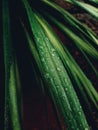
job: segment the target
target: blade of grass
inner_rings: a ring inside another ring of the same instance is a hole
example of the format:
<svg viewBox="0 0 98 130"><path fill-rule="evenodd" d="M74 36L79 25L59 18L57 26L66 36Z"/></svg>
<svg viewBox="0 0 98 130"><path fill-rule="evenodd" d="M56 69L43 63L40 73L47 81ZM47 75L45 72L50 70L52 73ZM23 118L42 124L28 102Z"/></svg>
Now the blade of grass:
<svg viewBox="0 0 98 130"><path fill-rule="evenodd" d="M20 116L19 112L18 101L18 96L19 96L17 92L17 88L16 73L16 64L14 55L12 46L11 33L9 13L8 1L6 0L4 0L2 4L3 14L3 40L4 56L5 72L5 117L4 115L5 120L5 124L4 128L5 130L12 129L8 126L12 125L11 126L13 130L21 130Z"/></svg>
<svg viewBox="0 0 98 130"><path fill-rule="evenodd" d="M68 37L72 39L73 42L74 40L74 42L79 49L82 53L90 65L94 72L95 72L96 76L98 76L98 72L97 71L93 65L90 61L86 54L87 53L88 54L95 59L98 59L98 51L89 43L88 42L88 41L82 38L82 39L71 31L69 28L65 27L65 25L64 25L58 21L53 17L50 15L46 13L44 13L47 17L51 19L53 23L54 22L63 32L64 30L65 35L66 33Z"/></svg>
<svg viewBox="0 0 98 130"><path fill-rule="evenodd" d="M71 3L83 9L89 13L97 19L98 19L98 9L95 7L91 5L80 1L72 0L64 0L66 3L66 1Z"/></svg>
<svg viewBox="0 0 98 130"><path fill-rule="evenodd" d="M35 13L33 12L32 11L26 0L23 0L23 2L25 6L29 20L31 27L36 43L38 49L40 54L41 61L43 66L44 72L43 72L45 80L46 80L49 86L49 88L54 95L56 99L57 100L59 105L62 112L62 116L64 117L68 130L74 129L72 130L81 129L87 129L89 130L89 128L82 110L79 103L78 99L70 81L67 76L68 76L66 71L65 70L64 66L63 66L61 61L58 56L58 54L54 51L52 50L55 50L52 46L50 41L42 28L38 22L35 16ZM65 79L65 75L66 73L67 82L65 87L65 83L63 79ZM69 105L75 105L75 106L79 105L79 107L75 107L75 109ZM59 71L58 72L56 68L58 68L61 67L61 70ZM68 89L65 94L64 90L67 89L65 88L68 86L67 90ZM74 115L76 112L76 116ZM78 121L78 125L77 127L77 123ZM71 97L74 96L74 98ZM70 96L69 94L70 92ZM73 101L74 99L74 103ZM81 118L80 117L81 114ZM78 119L79 117L80 119ZM73 117L74 116L76 117Z"/></svg>
<svg viewBox="0 0 98 130"><path fill-rule="evenodd" d="M40 68L42 70L43 69L42 66L40 58L34 43L33 42L33 41L29 34L27 30L22 23L25 33L26 37L28 42L29 48L35 60L39 70L40 72ZM46 113L48 113L47 109L45 91L45 84L43 80L41 75L39 76L38 77L38 72L37 74L34 68L34 74L36 78L36 80L39 86L41 86L41 90L42 92L44 105L45 109L46 117L48 123L48 127L50 127L49 124L48 118L48 114ZM62 127L60 119L58 110L56 102L54 97L52 93L50 93L53 100L53 104L55 111L56 117L58 118L56 118L58 123L59 129L62 130ZM32 65L34 66L33 63Z"/></svg>
<svg viewBox="0 0 98 130"><path fill-rule="evenodd" d="M72 26L74 29L75 27L75 32L76 34L76 30L77 28L78 32L81 32L85 37L89 38L92 42L93 43L97 45L98 45L98 38L94 32L89 28L87 26L80 22L69 13L67 13L69 12L65 10L61 7L55 3L51 1L47 0L43 0L41 1L50 7L54 9L58 12L59 12L66 22Z"/></svg>
<svg viewBox="0 0 98 130"><path fill-rule="evenodd" d="M36 61L38 66L39 66L39 71L41 66L42 69L41 65L40 56L39 58L38 53L35 47L33 42L32 41L32 40L29 35L26 29L25 30L26 36L28 40L30 51L31 49L32 54L34 57ZM50 93L53 100L53 105L56 112L56 116L57 118L56 117L60 130L62 130L61 122L60 119L58 110L56 102L57 102L54 97L53 93L50 91L52 93ZM35 76L38 77L38 75ZM38 82L39 84L39 81Z"/></svg>
<svg viewBox="0 0 98 130"><path fill-rule="evenodd" d="M78 77L81 81L87 92L93 102L97 108L98 108L96 100L97 102L98 100L98 95L95 89L94 88L94 87L90 81L89 79L88 81L88 79L83 72L79 67L68 51L66 47L60 42L59 37L58 39L55 33L54 33L52 29L47 22L46 23L44 19L37 14L36 16L38 20L46 32L48 36L51 41L51 42L53 45L57 50L57 51L59 54L65 65L66 67L67 65L67 70L68 68L71 72L72 70L72 65L74 69L74 70ZM65 52L64 50L63 48L65 48Z"/></svg>

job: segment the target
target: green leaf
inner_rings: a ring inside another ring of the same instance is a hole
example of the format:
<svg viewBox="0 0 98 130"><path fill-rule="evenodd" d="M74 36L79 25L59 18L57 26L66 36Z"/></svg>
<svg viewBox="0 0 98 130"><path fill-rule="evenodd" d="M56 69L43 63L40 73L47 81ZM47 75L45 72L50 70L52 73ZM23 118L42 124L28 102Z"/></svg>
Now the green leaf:
<svg viewBox="0 0 98 130"><path fill-rule="evenodd" d="M62 113L62 115L66 123L68 130L84 129L89 129L88 125L85 118L84 114L82 110L78 99L72 85L68 75L58 54L52 44L51 44L52 42L49 37L48 35L48 38L42 27L40 26L39 21L37 17L38 15L32 11L27 1L25 0L23 0L27 13L29 21L32 31L37 49L38 50L42 65L43 69L42 70L40 69L41 74L42 72L43 78L47 84L48 89L50 92L54 97L56 99ZM57 44L56 44L57 46L59 45ZM52 40L54 40L53 38ZM80 117L81 115L81 119ZM78 125L77 123L78 121ZM68 81L65 81L66 80Z"/></svg>
<svg viewBox="0 0 98 130"><path fill-rule="evenodd" d="M64 46L56 35L53 31L51 27L49 25L42 17L37 14L36 17L37 18L39 22L42 26L47 34L50 40L54 47L57 51L66 67L71 74L73 74L73 70L74 72L77 76L78 80L80 80L87 92L94 104L95 104L96 108L98 108L97 101L98 103L98 94L94 88L94 87L90 81L85 75L78 65L70 54L66 47ZM74 74L73 77L74 79Z"/></svg>
<svg viewBox="0 0 98 130"><path fill-rule="evenodd" d="M91 42L97 45L98 45L98 38L94 32L89 28L79 21L69 13L67 12L69 11L67 11L55 3L51 1L47 0L43 0L42 2L49 6L49 7L54 9L58 12L59 12L62 17L67 23L68 24L73 28L73 31L75 29L74 33L76 33L76 29L78 33L79 36L79 32L80 33L91 41L93 41Z"/></svg>
<svg viewBox="0 0 98 130"><path fill-rule="evenodd" d="M2 4L3 10L3 16L2 14L3 18L3 40L4 56L5 72L5 111L4 115L5 113L4 120L5 120L4 129L7 130L12 129L8 127L11 126L13 130L21 130L20 116L19 111L19 105L18 107L20 100L18 103L19 95L19 89L17 88L19 84L19 79L17 83L18 74L16 77L17 70L16 69L17 63L16 65L15 55L13 51L12 42L11 34L10 21L8 2L7 0L3 0L3 6Z"/></svg>
<svg viewBox="0 0 98 130"><path fill-rule="evenodd" d="M75 5L83 9L89 13L93 16L98 20L98 9L95 7L91 5L80 1L72 0L65 0L63 1L67 2L65 1L70 2Z"/></svg>

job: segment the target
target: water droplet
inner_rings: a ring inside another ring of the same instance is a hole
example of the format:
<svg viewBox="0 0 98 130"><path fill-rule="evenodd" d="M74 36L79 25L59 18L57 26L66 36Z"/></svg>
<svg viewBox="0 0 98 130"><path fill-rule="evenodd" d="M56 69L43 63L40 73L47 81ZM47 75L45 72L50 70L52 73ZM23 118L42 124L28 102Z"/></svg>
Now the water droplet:
<svg viewBox="0 0 98 130"><path fill-rule="evenodd" d="M81 105L80 108L81 109L82 109Z"/></svg>
<svg viewBox="0 0 98 130"><path fill-rule="evenodd" d="M55 56L55 54L53 53L50 55Z"/></svg>
<svg viewBox="0 0 98 130"><path fill-rule="evenodd" d="M67 87L68 85L69 87L69 82L68 78L64 78L66 79L64 80Z"/></svg>
<svg viewBox="0 0 98 130"><path fill-rule="evenodd" d="M47 73L43 76L47 79L50 77L49 73Z"/></svg>
<svg viewBox="0 0 98 130"><path fill-rule="evenodd" d="M66 91L68 91L68 88L65 88Z"/></svg>
<svg viewBox="0 0 98 130"><path fill-rule="evenodd" d="M57 88L59 88L59 85L56 85Z"/></svg>
<svg viewBox="0 0 98 130"><path fill-rule="evenodd" d="M50 40L46 37L45 40L48 41Z"/></svg>
<svg viewBox="0 0 98 130"><path fill-rule="evenodd" d="M79 113L78 111L79 115L83 114L79 111Z"/></svg>
<svg viewBox="0 0 98 130"><path fill-rule="evenodd" d="M43 58L41 58L41 61L44 62L46 60Z"/></svg>
<svg viewBox="0 0 98 130"><path fill-rule="evenodd" d="M85 130L90 130L87 128L85 128Z"/></svg>
<svg viewBox="0 0 98 130"><path fill-rule="evenodd" d="M65 78L65 83L67 83L67 78Z"/></svg>
<svg viewBox="0 0 98 130"><path fill-rule="evenodd" d="M39 36L37 39L37 42L41 41L40 40Z"/></svg>
<svg viewBox="0 0 98 130"><path fill-rule="evenodd" d="M43 46L39 46L40 49L43 49Z"/></svg>
<svg viewBox="0 0 98 130"><path fill-rule="evenodd" d="M73 129L74 129L74 126L70 127Z"/></svg>
<svg viewBox="0 0 98 130"><path fill-rule="evenodd" d="M82 124L79 125L82 126Z"/></svg>
<svg viewBox="0 0 98 130"><path fill-rule="evenodd" d="M53 48L50 50L53 52L55 52L55 49Z"/></svg>
<svg viewBox="0 0 98 130"><path fill-rule="evenodd" d="M57 69L59 72L61 70L58 66Z"/></svg>

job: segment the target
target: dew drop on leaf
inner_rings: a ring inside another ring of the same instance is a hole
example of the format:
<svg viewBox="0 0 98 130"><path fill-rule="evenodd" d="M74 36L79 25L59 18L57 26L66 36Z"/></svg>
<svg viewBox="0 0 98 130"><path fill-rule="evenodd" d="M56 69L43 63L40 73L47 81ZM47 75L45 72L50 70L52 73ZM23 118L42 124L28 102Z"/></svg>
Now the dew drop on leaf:
<svg viewBox="0 0 98 130"><path fill-rule="evenodd" d="M68 88L65 88L66 91L68 91Z"/></svg>
<svg viewBox="0 0 98 130"><path fill-rule="evenodd" d="M53 53L50 55L55 56L55 54Z"/></svg>
<svg viewBox="0 0 98 130"><path fill-rule="evenodd" d="M61 70L58 66L57 69L59 72Z"/></svg>
<svg viewBox="0 0 98 130"><path fill-rule="evenodd" d="M79 111L79 113L78 111L79 115L83 114Z"/></svg>
<svg viewBox="0 0 98 130"><path fill-rule="evenodd" d="M49 73L47 73L43 76L47 79L49 78Z"/></svg>
<svg viewBox="0 0 98 130"><path fill-rule="evenodd" d="M90 130L87 128L85 128L85 130Z"/></svg>

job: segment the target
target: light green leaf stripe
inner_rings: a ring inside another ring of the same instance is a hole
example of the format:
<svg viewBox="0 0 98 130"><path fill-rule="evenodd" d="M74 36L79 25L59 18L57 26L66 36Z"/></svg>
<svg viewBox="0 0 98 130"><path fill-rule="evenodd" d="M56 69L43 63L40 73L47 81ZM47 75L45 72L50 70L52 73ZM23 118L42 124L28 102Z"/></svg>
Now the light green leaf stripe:
<svg viewBox="0 0 98 130"><path fill-rule="evenodd" d="M7 130L12 129L8 127L11 126L13 130L21 130L20 118L18 104L18 100L17 100L19 95L17 95L18 93L17 94L17 89L16 72L16 64L14 55L12 47L11 35L10 22L8 2L7 0L3 0L3 4L2 5L3 9L2 13L3 11L3 40L4 56L5 72L5 111L4 115L5 113L4 120L5 120L4 125L4 130Z"/></svg>

